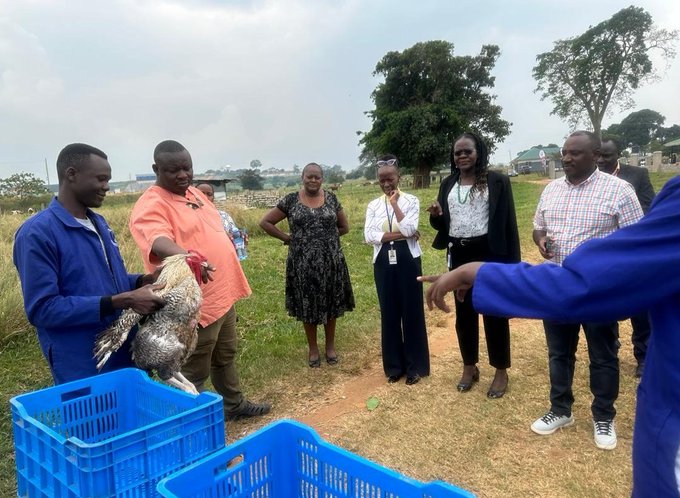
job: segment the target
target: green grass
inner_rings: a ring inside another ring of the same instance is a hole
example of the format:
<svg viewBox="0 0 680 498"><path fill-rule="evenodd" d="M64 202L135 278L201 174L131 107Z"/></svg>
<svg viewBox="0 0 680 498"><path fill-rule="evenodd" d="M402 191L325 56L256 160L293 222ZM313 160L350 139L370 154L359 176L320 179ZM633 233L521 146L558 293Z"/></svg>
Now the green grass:
<svg viewBox="0 0 680 498"><path fill-rule="evenodd" d="M238 321L237 328L241 337L239 367L244 391L253 398L262 398L284 384L286 377L301 374L306 368L306 343L300 322L286 315L284 299L284 271L287 248L279 241L263 234L258 224L266 209L243 209L229 205L229 210L239 226L245 226L250 233L249 258L242 263L254 295L237 303ZM0 214L0 262L4 270L0 275L0 404L0 433L7 435L11 433L9 398L20 393L32 391L51 384L51 378L39 348L33 328L27 323L23 310L18 278L12 263L12 245L14 232L26 217ZM381 194L377 185L363 186L358 183L347 182L337 193L349 220L350 232L342 238L342 245L349 266L357 307L338 321L338 348L345 358L359 352L379 350L379 312L372 271L372 248L363 242L363 224L367 202ZM512 180L524 261L538 261L538 254L531 240L532 221L534 210L543 187L538 176L528 175ZM112 197L100 211L106 217L116 234L123 256L131 271L142 271L141 258L126 226L134 197ZM421 245L424 251L423 270L426 275L445 271L445 254L430 247L435 233L429 225L425 209L437 196L438 184L426 190L415 191L407 189L421 200ZM12 441L11 436L0 439L0 453L7 456L0 460L0 496L16 495ZM672 175L652 173L651 178L657 192ZM354 373L358 374L363 366L361 362L357 362Z"/></svg>

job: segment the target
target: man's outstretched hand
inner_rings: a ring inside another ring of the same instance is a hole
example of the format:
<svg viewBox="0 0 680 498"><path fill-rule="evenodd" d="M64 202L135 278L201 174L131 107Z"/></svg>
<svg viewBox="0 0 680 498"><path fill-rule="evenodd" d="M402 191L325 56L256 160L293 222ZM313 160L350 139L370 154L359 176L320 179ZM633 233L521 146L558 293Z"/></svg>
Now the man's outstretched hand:
<svg viewBox="0 0 680 498"><path fill-rule="evenodd" d="M417 277L420 282L426 282L431 284L427 290L426 295L426 301L429 309L432 310L434 306L446 312L451 310L444 300L448 292L456 291L456 297L459 301L463 300L467 292L473 286L478 270L484 264L480 262L472 262L462 266L446 273L439 275Z"/></svg>

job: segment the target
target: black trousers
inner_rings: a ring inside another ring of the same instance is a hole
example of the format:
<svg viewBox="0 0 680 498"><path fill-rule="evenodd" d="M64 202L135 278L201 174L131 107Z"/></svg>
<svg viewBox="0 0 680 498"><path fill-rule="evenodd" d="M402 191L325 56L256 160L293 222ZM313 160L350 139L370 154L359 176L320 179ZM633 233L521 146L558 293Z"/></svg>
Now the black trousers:
<svg viewBox="0 0 680 498"><path fill-rule="evenodd" d="M472 288L467 293L463 302L455 300L456 318L456 332L464 365L476 365L479 360L479 315L474 309L472 303ZM506 318L482 315L490 365L498 369L504 369L511 367L509 320ZM465 239L449 238L449 250L450 269L454 269L468 262L489 260L489 252L487 235Z"/></svg>
<svg viewBox="0 0 680 498"><path fill-rule="evenodd" d="M638 363L643 364L645 361L647 349L647 345L651 331L651 327L649 321L648 313L645 312L630 318L632 329L632 340L634 356Z"/></svg>
<svg viewBox="0 0 680 498"><path fill-rule="evenodd" d="M583 326L588 346L590 365L590 388L594 397L591 407L593 419L597 421L614 419L616 412L614 403L618 396L619 389L618 330L618 322L604 323L560 323L544 321L544 327L547 341L549 360L551 410L559 416L570 416L574 398L572 387L580 328Z"/></svg>
<svg viewBox="0 0 680 498"><path fill-rule="evenodd" d="M384 243L374 265L374 275L381 313L381 338L383 365L385 376L419 375L424 376L430 375L430 362L423 301L423 284L417 281L416 277L422 275L421 259L412 257L406 241L397 241L393 244ZM389 265L388 252L389 248L394 248L397 256L397 264Z"/></svg>

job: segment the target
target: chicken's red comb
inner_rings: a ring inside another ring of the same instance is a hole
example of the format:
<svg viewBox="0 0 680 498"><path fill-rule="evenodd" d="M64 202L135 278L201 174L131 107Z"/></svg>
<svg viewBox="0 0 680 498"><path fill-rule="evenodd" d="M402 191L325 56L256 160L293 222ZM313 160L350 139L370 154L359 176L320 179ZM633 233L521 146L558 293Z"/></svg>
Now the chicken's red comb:
<svg viewBox="0 0 680 498"><path fill-rule="evenodd" d="M204 262L207 262L207 260L201 253L193 249L188 251L189 252L188 256L186 260L200 286L202 282L202 267Z"/></svg>

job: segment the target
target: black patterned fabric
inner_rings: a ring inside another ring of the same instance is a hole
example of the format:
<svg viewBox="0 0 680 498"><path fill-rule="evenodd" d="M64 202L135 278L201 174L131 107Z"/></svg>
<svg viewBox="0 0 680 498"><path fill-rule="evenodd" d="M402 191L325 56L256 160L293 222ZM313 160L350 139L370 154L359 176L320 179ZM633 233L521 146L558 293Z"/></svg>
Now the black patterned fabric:
<svg viewBox="0 0 680 498"><path fill-rule="evenodd" d="M298 191L289 194L279 201L277 207L287 215L291 238L286 267L286 308L290 315L305 323L324 324L329 320L341 316L347 311L353 310L355 305L348 269L340 244L337 222L337 214L342 208L336 196L331 192L324 190L325 202L320 208L311 208L301 203Z"/></svg>

